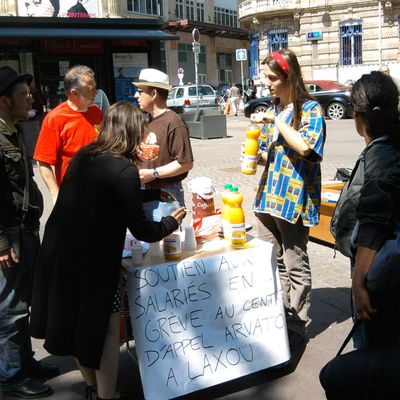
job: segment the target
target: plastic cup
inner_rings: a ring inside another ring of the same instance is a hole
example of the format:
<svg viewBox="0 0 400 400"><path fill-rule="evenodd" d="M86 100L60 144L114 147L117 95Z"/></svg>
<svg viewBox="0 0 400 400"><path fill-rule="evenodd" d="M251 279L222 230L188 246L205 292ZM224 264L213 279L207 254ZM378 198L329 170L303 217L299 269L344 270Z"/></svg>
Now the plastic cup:
<svg viewBox="0 0 400 400"><path fill-rule="evenodd" d="M193 226L186 226L185 229L185 233L184 246L185 250L195 250L197 246L196 237L195 239L195 234Z"/></svg>

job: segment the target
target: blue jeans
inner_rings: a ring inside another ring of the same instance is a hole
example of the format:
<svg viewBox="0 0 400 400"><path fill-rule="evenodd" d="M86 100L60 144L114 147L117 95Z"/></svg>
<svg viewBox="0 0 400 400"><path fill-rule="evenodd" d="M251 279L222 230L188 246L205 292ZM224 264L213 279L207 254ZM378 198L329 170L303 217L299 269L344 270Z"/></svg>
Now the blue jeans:
<svg viewBox="0 0 400 400"><path fill-rule="evenodd" d="M33 354L29 329L29 313L28 308L31 302L32 278L33 269L36 259L40 243L38 232L33 232L16 227L4 229L20 260L18 263L7 269L0 269L0 388L7 390L12 390L22 385L29 379L24 373L25 368L32 362Z"/></svg>
<svg viewBox="0 0 400 400"><path fill-rule="evenodd" d="M180 205L180 206L184 207L185 206L184 197L184 193L183 189L182 184L181 182L168 186L161 188L165 190L166 190L172 194L176 199ZM161 203L160 201L151 201L144 203L143 206L147 219L152 220L153 222L154 218L153 215L155 210L159 208Z"/></svg>

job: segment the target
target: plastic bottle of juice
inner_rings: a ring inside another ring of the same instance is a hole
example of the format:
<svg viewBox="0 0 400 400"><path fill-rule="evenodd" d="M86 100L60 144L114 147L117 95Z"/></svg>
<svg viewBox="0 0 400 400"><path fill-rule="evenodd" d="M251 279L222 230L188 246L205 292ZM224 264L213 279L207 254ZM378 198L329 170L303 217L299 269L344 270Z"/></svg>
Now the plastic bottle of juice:
<svg viewBox="0 0 400 400"><path fill-rule="evenodd" d="M224 190L221 194L221 199L222 197L223 204L221 212L221 219L223 234L225 239L230 240L230 230L229 209L230 207L228 201L229 197L231 193L231 189L232 185L228 183L224 185Z"/></svg>
<svg viewBox="0 0 400 400"><path fill-rule="evenodd" d="M246 243L245 217L242 207L243 196L238 190L238 188L233 186L231 189L232 193L230 195L228 200L229 206L229 216L231 231L231 242L232 246L239 246Z"/></svg>
<svg viewBox="0 0 400 400"><path fill-rule="evenodd" d="M244 152L241 170L242 174L251 175L255 174L257 169L258 155L259 146L258 143L258 138L260 134L260 130L259 126L255 124L252 124L247 127L246 134L246 140L244 144Z"/></svg>

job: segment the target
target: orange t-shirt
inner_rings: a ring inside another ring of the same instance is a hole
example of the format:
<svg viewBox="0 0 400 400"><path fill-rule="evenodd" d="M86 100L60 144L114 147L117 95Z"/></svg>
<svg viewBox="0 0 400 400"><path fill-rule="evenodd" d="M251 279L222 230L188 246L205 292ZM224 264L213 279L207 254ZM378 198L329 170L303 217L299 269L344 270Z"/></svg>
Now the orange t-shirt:
<svg viewBox="0 0 400 400"><path fill-rule="evenodd" d="M69 162L73 156L79 149L93 141L97 135L102 119L102 114L99 108L96 106L89 107L86 113L73 110L65 101L48 113L43 122L36 146L33 158L38 161L41 161L55 166L56 181L59 186L66 172Z"/></svg>

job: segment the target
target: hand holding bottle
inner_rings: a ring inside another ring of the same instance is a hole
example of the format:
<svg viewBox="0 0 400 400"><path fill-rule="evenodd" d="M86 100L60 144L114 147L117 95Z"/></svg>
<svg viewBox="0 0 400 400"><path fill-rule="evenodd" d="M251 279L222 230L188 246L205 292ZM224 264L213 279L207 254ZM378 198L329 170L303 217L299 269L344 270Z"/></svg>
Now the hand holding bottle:
<svg viewBox="0 0 400 400"><path fill-rule="evenodd" d="M268 112L263 112L255 113L251 114L250 119L251 122L260 123L274 123L275 121L275 116L273 112L271 111L266 111Z"/></svg>
<svg viewBox="0 0 400 400"><path fill-rule="evenodd" d="M171 213L171 216L175 218L179 225L181 225L182 221L186 215L186 211L185 207L180 207Z"/></svg>

